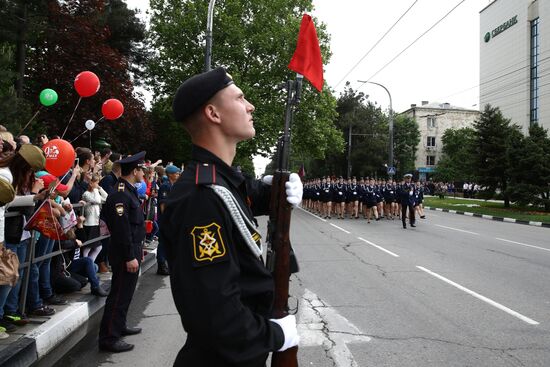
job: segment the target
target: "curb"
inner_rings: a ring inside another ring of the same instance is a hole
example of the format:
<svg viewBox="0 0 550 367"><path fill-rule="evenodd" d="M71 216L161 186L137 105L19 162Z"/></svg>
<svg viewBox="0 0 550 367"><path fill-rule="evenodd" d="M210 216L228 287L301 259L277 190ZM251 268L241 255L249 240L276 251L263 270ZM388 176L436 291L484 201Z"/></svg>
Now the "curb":
<svg viewBox="0 0 550 367"><path fill-rule="evenodd" d="M500 217L469 212L447 209L438 208L426 206L424 208L430 210L462 215L469 216L486 219L503 222L534 226L548 228L550 228L550 223L520 220L512 218Z"/></svg>
<svg viewBox="0 0 550 367"><path fill-rule="evenodd" d="M51 356L54 358L45 358L51 352L62 345L83 327L85 328L88 321L103 310L105 303L105 298L101 297L90 296L90 301L74 302L60 312L56 313L48 321L34 329L15 341L7 348L0 352L0 366L26 367L41 361L43 359L51 359L45 364L49 365L54 363L64 355ZM150 269L156 262L156 249L146 255L141 267L140 276ZM82 333L71 340L71 344L74 345L87 335Z"/></svg>

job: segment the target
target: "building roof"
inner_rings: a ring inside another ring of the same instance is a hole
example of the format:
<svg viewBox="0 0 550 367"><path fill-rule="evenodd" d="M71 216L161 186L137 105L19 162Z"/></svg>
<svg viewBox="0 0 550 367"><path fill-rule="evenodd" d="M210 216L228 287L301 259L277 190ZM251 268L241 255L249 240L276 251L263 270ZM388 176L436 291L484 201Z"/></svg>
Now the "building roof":
<svg viewBox="0 0 550 367"><path fill-rule="evenodd" d="M466 112L472 112L479 113L479 110L474 110L452 105L449 103L438 103L440 102L424 103L423 101L423 105L411 105L411 108L407 109L401 113L406 113L414 109L443 110L450 110Z"/></svg>

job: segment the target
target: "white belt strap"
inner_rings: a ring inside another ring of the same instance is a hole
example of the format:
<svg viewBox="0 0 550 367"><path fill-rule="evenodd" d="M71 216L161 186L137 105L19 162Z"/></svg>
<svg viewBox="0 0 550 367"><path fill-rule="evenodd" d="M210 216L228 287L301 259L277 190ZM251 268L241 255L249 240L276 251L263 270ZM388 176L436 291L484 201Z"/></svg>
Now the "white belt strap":
<svg viewBox="0 0 550 367"><path fill-rule="evenodd" d="M218 185L208 185L220 198L227 208L234 222L246 243L249 248L255 256L259 258L262 254L262 246L261 241L259 247L252 237L249 228L255 230L256 226L252 222L246 215L240 206L233 194L225 187Z"/></svg>

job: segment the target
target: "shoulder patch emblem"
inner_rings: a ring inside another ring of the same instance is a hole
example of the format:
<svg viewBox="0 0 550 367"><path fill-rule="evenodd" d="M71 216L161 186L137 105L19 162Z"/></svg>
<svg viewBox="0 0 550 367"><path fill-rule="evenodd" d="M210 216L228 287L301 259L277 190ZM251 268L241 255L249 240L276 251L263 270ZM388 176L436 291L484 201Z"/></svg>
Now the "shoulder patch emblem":
<svg viewBox="0 0 550 367"><path fill-rule="evenodd" d="M121 192L125 191L125 184L121 182L120 182L118 186L118 191Z"/></svg>
<svg viewBox="0 0 550 367"><path fill-rule="evenodd" d="M116 203L115 206L116 212L118 216L122 216L124 213L124 204L122 203Z"/></svg>
<svg viewBox="0 0 550 367"><path fill-rule="evenodd" d="M191 232L193 239L193 260L195 265L206 265L226 259L227 254L226 248L220 231L221 227L217 223L212 223L207 226L195 226Z"/></svg>

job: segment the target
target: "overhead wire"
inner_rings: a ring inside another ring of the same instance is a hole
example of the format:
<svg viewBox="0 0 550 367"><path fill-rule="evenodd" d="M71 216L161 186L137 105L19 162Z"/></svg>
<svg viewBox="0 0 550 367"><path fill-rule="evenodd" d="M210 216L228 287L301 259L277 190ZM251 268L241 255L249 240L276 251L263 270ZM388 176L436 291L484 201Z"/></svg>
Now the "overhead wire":
<svg viewBox="0 0 550 367"><path fill-rule="evenodd" d="M369 81L377 75L382 71L400 56L411 47L419 40L434 28L446 18L456 9L463 3L467 0L462 0L457 4L448 12L441 18L429 28L418 37L404 49L388 62L381 68L368 78L367 81Z"/></svg>
<svg viewBox="0 0 550 367"><path fill-rule="evenodd" d="M418 1L419 0L415 0L409 7L397 20L383 35L359 60L341 79L335 86L334 88L337 88L357 67L374 49L391 31L404 17L414 6Z"/></svg>

